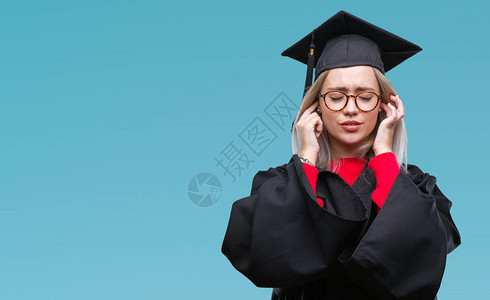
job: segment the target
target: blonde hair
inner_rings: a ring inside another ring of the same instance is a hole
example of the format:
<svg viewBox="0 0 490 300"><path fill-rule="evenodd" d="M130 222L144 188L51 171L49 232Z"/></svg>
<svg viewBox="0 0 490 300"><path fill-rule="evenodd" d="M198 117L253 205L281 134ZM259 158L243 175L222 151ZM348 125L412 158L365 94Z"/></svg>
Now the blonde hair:
<svg viewBox="0 0 490 300"><path fill-rule="evenodd" d="M322 85L330 70L326 70L320 74L304 96L293 124L292 137L292 153L300 155L298 141L298 134L296 124L306 109L312 105L316 101L318 101L318 96ZM395 126L392 144L392 150L396 157L401 170L407 171L407 133L403 117ZM316 162L316 166L332 171L337 171L339 167L337 160L339 157L333 152L328 137L327 131L324 125L323 130L318 139L320 150ZM383 109L379 114L375 127L369 136L366 142L356 150L357 157L370 159L374 157L373 145L380 123L385 117L385 113ZM372 66L373 70L383 96L381 101L385 103L391 102L389 98L396 93L391 83L382 72ZM330 170L330 163L334 161L332 170ZM402 163L405 159L405 164Z"/></svg>

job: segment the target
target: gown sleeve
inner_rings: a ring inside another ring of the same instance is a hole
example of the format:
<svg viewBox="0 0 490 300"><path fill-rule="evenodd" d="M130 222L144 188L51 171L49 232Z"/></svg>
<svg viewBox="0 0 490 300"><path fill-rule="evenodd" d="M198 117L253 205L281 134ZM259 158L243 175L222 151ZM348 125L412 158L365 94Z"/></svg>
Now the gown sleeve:
<svg viewBox="0 0 490 300"><path fill-rule="evenodd" d="M346 247L356 240L367 220L367 210L357 194L336 174L330 173L325 175L331 177L326 183L331 191L331 201L338 201L337 206L343 208L332 211L323 208L317 203L315 195L305 173L298 155L294 154L289 163L282 166L258 172L254 177L250 196L238 200L233 203L221 251L237 270L259 287L291 287L315 281L324 277Z"/></svg>
<svg viewBox="0 0 490 300"><path fill-rule="evenodd" d="M408 173L400 171L381 210L358 244L352 249L346 249L338 259L350 277L378 299L434 299L440 286L445 266L447 254L454 250L461 242L459 233L449 212L452 204L438 188L435 177L423 172L417 167L413 165L408 165Z"/></svg>

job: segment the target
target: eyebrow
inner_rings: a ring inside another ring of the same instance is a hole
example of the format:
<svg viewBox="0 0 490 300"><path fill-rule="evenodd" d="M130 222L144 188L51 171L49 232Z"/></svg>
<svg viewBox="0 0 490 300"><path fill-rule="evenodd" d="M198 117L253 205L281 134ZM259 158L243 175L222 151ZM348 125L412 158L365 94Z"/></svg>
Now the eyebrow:
<svg viewBox="0 0 490 300"><path fill-rule="evenodd" d="M375 89L370 87L357 87L355 91L357 92L358 91L372 90L375 91ZM330 87L332 88L327 88L327 90L334 90L347 91L347 88L345 87Z"/></svg>

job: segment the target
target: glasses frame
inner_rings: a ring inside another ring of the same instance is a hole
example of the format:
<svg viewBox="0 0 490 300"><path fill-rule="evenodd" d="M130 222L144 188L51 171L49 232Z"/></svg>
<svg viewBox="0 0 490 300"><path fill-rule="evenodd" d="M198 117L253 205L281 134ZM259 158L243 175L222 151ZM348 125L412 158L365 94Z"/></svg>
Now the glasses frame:
<svg viewBox="0 0 490 300"><path fill-rule="evenodd" d="M349 95L341 91L333 90L327 92L323 94L319 94L320 97L322 97L325 105L329 110L336 112L342 111L347 105L351 97L354 97L355 104L358 109L363 112L368 112L372 111L376 108L383 96L382 94L378 95L377 93L371 91L367 91L361 92L356 95ZM338 110L334 110L329 107L328 106L326 102L326 95L332 92L339 92L346 96L347 98L345 104L342 108ZM365 93L371 93L377 96L377 102L373 109L369 110L362 110L358 105L357 100L359 95Z"/></svg>

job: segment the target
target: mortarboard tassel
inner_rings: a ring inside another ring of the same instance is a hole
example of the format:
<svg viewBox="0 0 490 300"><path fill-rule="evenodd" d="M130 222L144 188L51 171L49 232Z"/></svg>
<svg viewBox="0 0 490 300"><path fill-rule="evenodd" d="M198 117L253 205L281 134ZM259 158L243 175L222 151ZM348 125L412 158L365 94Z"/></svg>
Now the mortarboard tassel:
<svg viewBox="0 0 490 300"><path fill-rule="evenodd" d="M312 37L309 50L307 64L307 71L305 84L305 88L303 96L304 97L306 93L308 88L312 85L313 74L313 70L315 61L314 48L315 50L314 39L314 30L312 33Z"/></svg>
<svg viewBox="0 0 490 300"><path fill-rule="evenodd" d="M314 42L314 30L312 34L312 39L310 45L309 54L308 52L307 71L305 85L304 93L303 94L303 98L306 94L308 89L312 84L313 75L313 71L315 60L314 51L315 47ZM294 124L294 120L293 120L291 128L291 132L292 132Z"/></svg>

